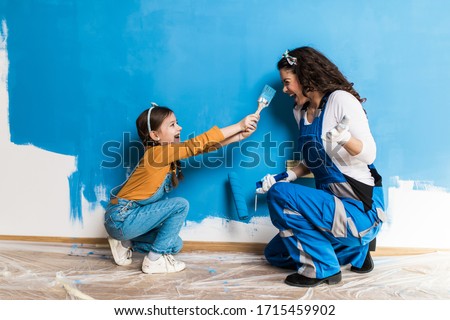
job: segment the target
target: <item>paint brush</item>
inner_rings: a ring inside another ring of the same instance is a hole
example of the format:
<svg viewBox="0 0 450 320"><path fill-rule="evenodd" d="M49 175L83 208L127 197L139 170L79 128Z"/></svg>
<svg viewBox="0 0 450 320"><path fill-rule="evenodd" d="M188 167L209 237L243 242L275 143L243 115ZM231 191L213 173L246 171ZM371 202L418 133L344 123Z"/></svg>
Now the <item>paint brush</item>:
<svg viewBox="0 0 450 320"><path fill-rule="evenodd" d="M268 107L276 92L276 90L271 87L267 85L265 85L257 101L258 101L258 108L256 112L255 112L258 116L262 110L263 109L267 107Z"/></svg>

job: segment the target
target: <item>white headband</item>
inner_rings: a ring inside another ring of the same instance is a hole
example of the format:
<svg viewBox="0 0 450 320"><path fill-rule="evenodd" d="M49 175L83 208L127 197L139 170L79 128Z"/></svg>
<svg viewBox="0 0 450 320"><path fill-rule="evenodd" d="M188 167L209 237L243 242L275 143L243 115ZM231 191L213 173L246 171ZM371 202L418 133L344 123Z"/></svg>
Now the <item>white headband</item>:
<svg viewBox="0 0 450 320"><path fill-rule="evenodd" d="M286 59L290 66L296 66L297 64L297 58L290 55L289 52L290 54L289 50L287 50L283 53L282 57Z"/></svg>
<svg viewBox="0 0 450 320"><path fill-rule="evenodd" d="M154 107L159 106L156 103L152 102L151 103L152 107L150 108L149 108L147 116L147 124L149 135L152 130L151 129L150 120L151 112Z"/></svg>

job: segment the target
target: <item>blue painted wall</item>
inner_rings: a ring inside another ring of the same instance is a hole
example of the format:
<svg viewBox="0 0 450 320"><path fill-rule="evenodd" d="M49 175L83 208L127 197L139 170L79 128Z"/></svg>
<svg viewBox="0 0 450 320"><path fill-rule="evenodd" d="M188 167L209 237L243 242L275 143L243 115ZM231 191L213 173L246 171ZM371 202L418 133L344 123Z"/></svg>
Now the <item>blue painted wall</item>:
<svg viewBox="0 0 450 320"><path fill-rule="evenodd" d="M365 105L378 147L377 165L389 186L391 176L399 176L403 179L425 180L445 188L450 188L450 150L446 147L450 112L446 96L450 83L450 21L446 16L450 9L448 1L356 1L194 0L150 1L0 0L0 18L6 20L9 29L8 50L10 65L8 86L11 139L15 144L32 144L47 150L77 157L78 171L70 177L72 218L82 220L81 194L94 206L99 200L94 187L102 185L109 189L122 182L126 173L138 160L134 119L153 101L173 108L183 128L183 138L198 134L214 125L225 126L254 111L257 97L265 83L275 87L278 93L271 107L263 111L260 125L246 156L231 146L208 157L196 157L200 168L193 169L195 162L187 162L186 179L175 193L191 201L189 220L199 221L208 215L236 219L227 182L228 171L236 171L241 177L250 208L253 200L254 182L268 172L281 171L288 156L278 156L276 147L269 150L262 142L269 138L278 144L295 139L296 125L291 115L292 102L281 94L276 63L284 49L305 45L314 46L332 59L355 85L361 95L368 99ZM256 215L266 215L266 209L261 206ZM210 163L226 162L215 168ZM251 168L242 168L242 160ZM257 158L266 160L252 163Z"/></svg>

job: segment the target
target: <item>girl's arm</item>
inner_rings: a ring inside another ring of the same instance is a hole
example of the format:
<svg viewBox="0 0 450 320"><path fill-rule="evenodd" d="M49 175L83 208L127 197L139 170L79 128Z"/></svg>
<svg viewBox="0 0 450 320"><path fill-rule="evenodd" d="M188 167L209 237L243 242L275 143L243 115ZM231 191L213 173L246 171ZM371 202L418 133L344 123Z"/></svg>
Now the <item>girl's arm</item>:
<svg viewBox="0 0 450 320"><path fill-rule="evenodd" d="M228 138L223 140L219 143L214 146L216 150L217 148L223 147L234 142L240 141L244 139L242 132L239 132Z"/></svg>
<svg viewBox="0 0 450 320"><path fill-rule="evenodd" d="M250 114L237 123L220 129L225 139L223 140L226 140L244 131L251 130L255 130L257 125L257 123L259 120L259 115L254 114ZM238 139L234 141L239 141L239 135L236 139Z"/></svg>
<svg viewBox="0 0 450 320"><path fill-rule="evenodd" d="M258 120L259 122L260 115L252 114L247 116L239 122L233 125L226 127L220 129L224 136L224 140L220 141L220 142L209 147L207 151L212 151L218 149L227 145L234 142L240 141L245 139L249 136L256 131L257 125Z"/></svg>
<svg viewBox="0 0 450 320"><path fill-rule="evenodd" d="M247 116L236 124L222 128L214 127L206 132L182 143L174 143L150 148L147 154L147 160L150 165L155 166L165 166L177 160L184 159L201 153L213 151L223 146L223 142L230 143L239 139L239 134L243 131L254 131L256 128L256 124L259 120L259 116L252 114Z"/></svg>

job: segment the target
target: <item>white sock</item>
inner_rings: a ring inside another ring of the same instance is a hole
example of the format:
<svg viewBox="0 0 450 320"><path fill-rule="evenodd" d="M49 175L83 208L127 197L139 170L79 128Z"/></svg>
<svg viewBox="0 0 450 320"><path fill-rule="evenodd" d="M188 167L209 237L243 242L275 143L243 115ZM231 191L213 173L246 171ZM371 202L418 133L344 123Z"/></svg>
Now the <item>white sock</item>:
<svg viewBox="0 0 450 320"><path fill-rule="evenodd" d="M156 261L157 260L161 257L162 254L153 252L151 251L149 251L148 255L147 253L148 258L152 261Z"/></svg>

